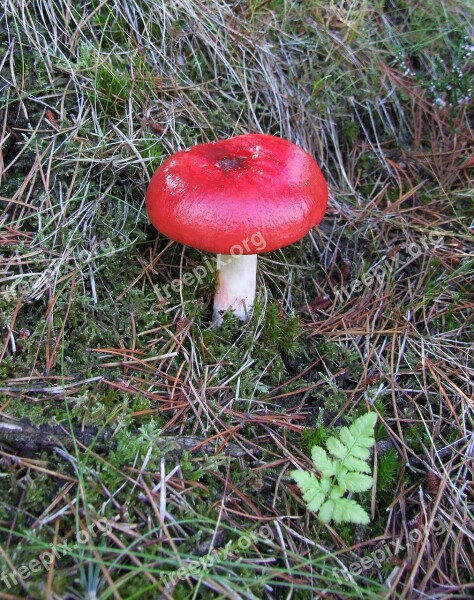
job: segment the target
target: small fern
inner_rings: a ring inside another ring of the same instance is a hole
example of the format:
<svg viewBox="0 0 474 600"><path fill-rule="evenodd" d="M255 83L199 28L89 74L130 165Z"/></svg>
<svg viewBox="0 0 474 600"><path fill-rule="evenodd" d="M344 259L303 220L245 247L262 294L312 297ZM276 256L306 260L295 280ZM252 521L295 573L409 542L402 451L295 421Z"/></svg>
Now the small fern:
<svg viewBox="0 0 474 600"><path fill-rule="evenodd" d="M321 475L319 479L313 474L300 470L294 470L290 473L297 483L307 504L309 510L316 512L324 523L328 523L332 520L337 523L346 522L365 524L369 523L369 517L365 510L354 500L342 497L347 492L361 492L369 490L373 483L370 467L367 462L370 455L369 448L375 444L374 431L377 418L374 411L357 418L349 428L344 427L340 430L339 439L333 436L327 439L326 444L327 451L320 446L313 446L311 454L313 462Z"/></svg>

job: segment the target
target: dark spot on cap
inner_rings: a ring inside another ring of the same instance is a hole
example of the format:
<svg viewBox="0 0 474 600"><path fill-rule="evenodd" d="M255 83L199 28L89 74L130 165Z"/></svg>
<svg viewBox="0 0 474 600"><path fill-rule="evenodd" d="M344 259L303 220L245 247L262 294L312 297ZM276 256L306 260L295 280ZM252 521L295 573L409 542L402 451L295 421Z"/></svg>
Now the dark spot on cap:
<svg viewBox="0 0 474 600"><path fill-rule="evenodd" d="M242 170L248 167L246 158L241 156L227 156L216 161L217 166L223 171L227 171Z"/></svg>

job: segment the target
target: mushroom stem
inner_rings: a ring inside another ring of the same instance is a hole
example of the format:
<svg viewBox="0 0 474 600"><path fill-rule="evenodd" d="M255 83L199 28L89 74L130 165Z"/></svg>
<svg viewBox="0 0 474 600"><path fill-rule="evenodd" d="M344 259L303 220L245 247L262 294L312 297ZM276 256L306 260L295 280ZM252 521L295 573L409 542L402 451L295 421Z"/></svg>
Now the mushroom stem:
<svg viewBox="0 0 474 600"><path fill-rule="evenodd" d="M217 264L218 282L216 294L214 298L213 321L220 327L222 323L222 314L230 309L238 317L242 320L246 321L255 299L256 279L257 255L227 255L217 254Z"/></svg>

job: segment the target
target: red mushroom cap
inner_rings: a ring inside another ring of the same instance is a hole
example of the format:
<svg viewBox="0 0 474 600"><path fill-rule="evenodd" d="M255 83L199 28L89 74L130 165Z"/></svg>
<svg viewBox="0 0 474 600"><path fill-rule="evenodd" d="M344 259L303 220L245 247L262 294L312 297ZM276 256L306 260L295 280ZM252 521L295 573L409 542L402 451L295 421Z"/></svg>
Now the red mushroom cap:
<svg viewBox="0 0 474 600"><path fill-rule="evenodd" d="M293 243L301 238L322 219L326 207L328 194L326 183L314 159L299 147L280 138L261 134L246 134L220 141L201 144L179 152L166 159L153 175L146 194L146 208L151 221L158 230L173 240L198 249L218 254L255 254L271 251Z"/></svg>

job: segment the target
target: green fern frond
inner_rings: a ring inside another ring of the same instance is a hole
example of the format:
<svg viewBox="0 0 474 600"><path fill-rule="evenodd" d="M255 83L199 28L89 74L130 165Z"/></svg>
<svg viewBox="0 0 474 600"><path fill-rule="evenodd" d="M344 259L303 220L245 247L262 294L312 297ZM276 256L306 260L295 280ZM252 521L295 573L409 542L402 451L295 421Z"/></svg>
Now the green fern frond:
<svg viewBox="0 0 474 600"><path fill-rule="evenodd" d="M321 474L321 475L330 477L336 474L336 466L333 460L328 457L326 451L322 447L318 446L313 446L311 453L313 462L317 467Z"/></svg>
<svg viewBox="0 0 474 600"><path fill-rule="evenodd" d="M297 469L291 472L292 477L296 480L309 509L319 514L319 518L327 524L332 520L337 523L346 522L365 524L369 523L369 516L362 507L353 500L341 497L346 493L361 492L369 490L373 484L370 467L366 462L370 456L369 448L375 444L374 431L377 418L376 413L368 413L355 420L349 428L343 427L339 434L339 439L333 436L326 441L327 451L320 446L313 446L311 453L313 462L321 475L320 480L314 475Z"/></svg>
<svg viewBox="0 0 474 600"><path fill-rule="evenodd" d="M353 456L348 456L350 457L345 457L344 461L344 465L346 469L353 471L366 473L370 473L370 467L364 460L357 458ZM369 458L370 454L369 454L365 460Z"/></svg>
<svg viewBox="0 0 474 600"><path fill-rule="evenodd" d="M352 471L354 472L348 472L338 477L338 485L346 491L351 492L363 492L368 490L372 487L373 483L373 477L362 473Z"/></svg>
<svg viewBox="0 0 474 600"><path fill-rule="evenodd" d="M368 524L370 519L368 515L364 509L352 499L340 498L330 498L322 505L319 511L319 517L323 522L328 523L332 520L337 523L349 522L357 524Z"/></svg>
<svg viewBox="0 0 474 600"><path fill-rule="evenodd" d="M313 474L299 470L292 471L292 476L297 483L308 506L308 509L317 513L326 497L328 489L326 489L330 483L329 479L321 481L316 478Z"/></svg>

